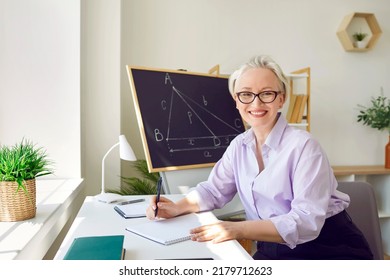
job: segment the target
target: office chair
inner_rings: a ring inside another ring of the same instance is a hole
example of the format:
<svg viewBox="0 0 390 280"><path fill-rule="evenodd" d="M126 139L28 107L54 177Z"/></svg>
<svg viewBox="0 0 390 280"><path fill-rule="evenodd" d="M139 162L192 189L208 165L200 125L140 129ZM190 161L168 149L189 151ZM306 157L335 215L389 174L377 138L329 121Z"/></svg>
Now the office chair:
<svg viewBox="0 0 390 280"><path fill-rule="evenodd" d="M376 200L373 188L369 183L365 182L353 181L355 182L338 182L338 190L349 195L351 200L349 207L346 210L354 222L367 239L375 260L384 260L384 253L382 245L382 240Z"/></svg>

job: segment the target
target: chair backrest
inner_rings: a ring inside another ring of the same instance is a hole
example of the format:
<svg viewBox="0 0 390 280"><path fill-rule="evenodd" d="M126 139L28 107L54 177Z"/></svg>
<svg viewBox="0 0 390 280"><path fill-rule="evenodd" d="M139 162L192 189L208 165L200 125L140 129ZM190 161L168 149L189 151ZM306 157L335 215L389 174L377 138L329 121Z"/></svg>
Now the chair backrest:
<svg viewBox="0 0 390 280"><path fill-rule="evenodd" d="M375 259L384 260L384 254L382 242L380 225L376 200L373 188L369 183L365 182L354 181L352 182L339 182L338 190L349 195L351 200L350 204L346 211L360 230L361 230L368 242Z"/></svg>

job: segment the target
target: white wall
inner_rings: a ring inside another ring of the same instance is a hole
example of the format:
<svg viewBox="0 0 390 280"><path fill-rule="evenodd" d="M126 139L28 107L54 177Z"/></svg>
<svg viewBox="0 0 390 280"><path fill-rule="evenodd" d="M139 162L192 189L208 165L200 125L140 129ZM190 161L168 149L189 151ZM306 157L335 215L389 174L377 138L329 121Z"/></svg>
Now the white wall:
<svg viewBox="0 0 390 280"><path fill-rule="evenodd" d="M59 177L81 177L80 134L80 3L76 0L38 0L34 1L26 0L0 0L0 145L13 145L21 141L23 137L46 149L49 157L54 161L55 175Z"/></svg>
<svg viewBox="0 0 390 280"><path fill-rule="evenodd" d="M82 68L81 72L82 98L82 126L83 168L82 175L85 179L86 189L87 194L92 195L99 193L101 185L101 160L110 147L119 141L120 129L120 13L121 0L81 0L81 19L82 33L81 50L82 58L81 62ZM105 162L105 184L107 188L117 188L120 184L120 168L119 149L117 148L110 153Z"/></svg>
<svg viewBox="0 0 390 280"><path fill-rule="evenodd" d="M235 70L240 64L257 54L269 54L288 72L305 67L311 67L312 81L312 132L325 149L333 165L367 165L384 163L384 147L388 140L386 132L379 132L357 122L357 104L368 105L371 97L380 94L380 87L384 88L385 95L390 97L390 80L387 75L390 71L390 16L390 5L385 1L346 0L340 1L298 0L294 1L282 0L248 0L244 1L228 0L202 0L192 1L172 0L160 1L146 0L138 1L123 1L122 18L122 108L123 112L122 127L138 151L142 151L142 147L128 83L124 68L126 64L160 68L174 69L183 68L197 72L207 72L213 65L220 64L222 72L228 74ZM343 18L353 12L363 12L374 13L382 29L383 33L374 49L367 52L359 53L345 52L337 37L336 32Z"/></svg>

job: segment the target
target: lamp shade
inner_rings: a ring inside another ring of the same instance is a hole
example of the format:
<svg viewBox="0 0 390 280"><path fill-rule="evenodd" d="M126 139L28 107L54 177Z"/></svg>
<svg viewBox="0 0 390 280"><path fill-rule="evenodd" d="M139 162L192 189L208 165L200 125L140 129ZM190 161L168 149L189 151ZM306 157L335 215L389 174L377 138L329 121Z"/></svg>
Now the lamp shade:
<svg viewBox="0 0 390 280"><path fill-rule="evenodd" d="M116 201L120 199L121 195L113 193L106 193L105 190L105 160L108 155L113 149L119 145L120 154L120 158L124 160L131 161L135 161L137 160L132 148L131 147L126 138L124 135L120 135L119 138L119 142L113 145L107 152L104 156L102 160L102 176L101 193L95 197L98 201L102 202L109 203Z"/></svg>
<svg viewBox="0 0 390 280"><path fill-rule="evenodd" d="M136 161L136 157L133 150L124 135L120 135L119 137L119 141L120 157L121 159L129 161Z"/></svg>

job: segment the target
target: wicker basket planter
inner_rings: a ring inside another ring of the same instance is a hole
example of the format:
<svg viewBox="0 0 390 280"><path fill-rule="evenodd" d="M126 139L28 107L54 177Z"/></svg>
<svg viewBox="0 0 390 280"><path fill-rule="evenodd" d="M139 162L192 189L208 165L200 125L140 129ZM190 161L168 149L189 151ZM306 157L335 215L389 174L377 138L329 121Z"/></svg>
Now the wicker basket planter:
<svg viewBox="0 0 390 280"><path fill-rule="evenodd" d="M17 191L18 186L17 182L7 181L0 181L0 222L10 222L21 221L29 219L34 218L36 214L36 183L35 179L25 180L25 186L27 190L28 194L27 194L21 189Z"/></svg>

